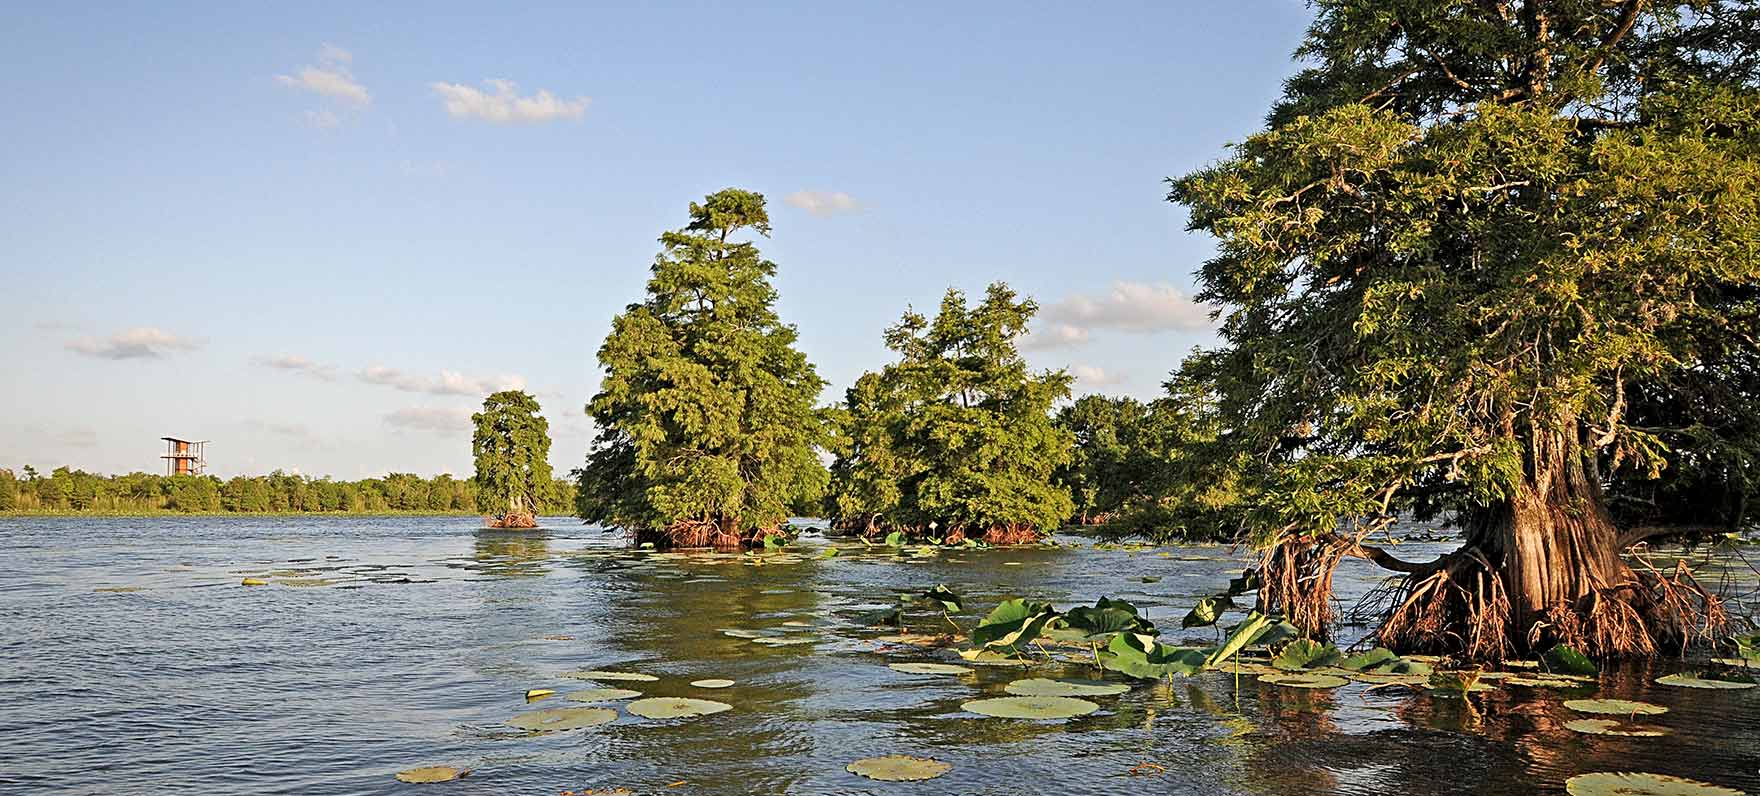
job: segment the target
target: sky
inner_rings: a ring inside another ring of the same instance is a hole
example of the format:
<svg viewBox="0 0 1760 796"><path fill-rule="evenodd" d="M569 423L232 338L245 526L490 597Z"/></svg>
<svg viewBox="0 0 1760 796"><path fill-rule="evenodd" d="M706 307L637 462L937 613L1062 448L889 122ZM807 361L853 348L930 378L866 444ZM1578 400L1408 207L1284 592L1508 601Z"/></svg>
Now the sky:
<svg viewBox="0 0 1760 796"><path fill-rule="evenodd" d="M1296 0L1229 3L587 4L312 3L308 4L39 4L11 9L0 31L6 145L0 155L0 362L0 468L67 466L108 473L161 469L162 435L208 440L209 472L223 476L285 471L352 479L394 472L469 474L469 415L488 391L515 386L535 393L550 421L559 473L581 463L593 432L582 408L602 377L594 356L615 314L641 298L660 232L686 224L688 203L727 186L766 194L774 232L760 247L777 266L778 310L838 399L855 378L890 361L881 335L909 306L931 311L950 286L974 296L999 279L1042 305L1024 352L1035 367L1070 369L1078 392L1151 397L1189 349L1215 339L1207 309L1193 301L1193 273L1214 248L1166 198L1166 179L1209 164L1258 128L1280 89L1310 12Z"/></svg>

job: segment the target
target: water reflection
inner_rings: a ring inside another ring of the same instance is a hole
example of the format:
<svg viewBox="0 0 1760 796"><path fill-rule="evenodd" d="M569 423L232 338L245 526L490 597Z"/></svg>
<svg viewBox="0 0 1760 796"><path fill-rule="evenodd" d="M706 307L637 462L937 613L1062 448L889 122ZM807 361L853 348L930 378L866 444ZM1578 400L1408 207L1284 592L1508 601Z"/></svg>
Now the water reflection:
<svg viewBox="0 0 1760 796"><path fill-rule="evenodd" d="M941 652L875 641L891 631L863 623L863 613L941 582L966 595L965 627L1005 596L1049 599L1065 607L1107 595L1132 599L1167 626L1196 596L1214 591L1240 564L1215 547L1186 551L1095 549L962 551L919 560L855 546L828 560L811 547L760 556L652 553L608 547L605 534L556 521L540 532L475 529L475 519L202 519L191 521L8 520L0 529L23 576L0 586L0 735L8 746L0 788L38 792L407 793L390 775L401 767L446 763L477 769L470 778L444 787L449 794L549 793L625 787L638 794L1116 793L1120 790L1207 794L1558 793L1565 777L1593 770L1653 770L1760 792L1760 749L1739 729L1760 726L1760 692L1696 692L1651 684L1668 666L1610 671L1594 694L1667 704L1668 739L1589 737L1564 729L1571 691L1505 686L1465 701L1359 684L1325 692L1278 687L1222 672L1141 685L1121 696L1092 698L1101 710L1066 722L977 718L959 707L1022 677L1095 677L1092 667L1071 663L1028 672L994 667L955 677L900 674L885 663L940 659ZM631 685L647 695L726 701L733 710L700 718L652 721L628 715L596 728L528 737L502 722L533 707L574 706L565 693L595 686L563 675L587 669L631 669L660 679ZM898 753L933 756L955 765L945 777L914 789L866 781L843 770L855 758ZM939 613L913 611L906 624L919 633L946 629ZM1341 570L1341 591L1366 590L1378 573ZM522 696L533 687L560 694L530 707ZM689 685L709 677L735 681L723 690ZM239 587L248 572L273 581L268 587Z"/></svg>

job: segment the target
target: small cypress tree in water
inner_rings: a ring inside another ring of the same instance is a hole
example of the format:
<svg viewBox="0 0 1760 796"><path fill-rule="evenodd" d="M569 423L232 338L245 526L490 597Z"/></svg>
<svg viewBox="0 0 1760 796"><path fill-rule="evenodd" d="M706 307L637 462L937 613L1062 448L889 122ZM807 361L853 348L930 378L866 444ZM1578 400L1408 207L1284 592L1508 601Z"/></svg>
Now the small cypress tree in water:
<svg viewBox="0 0 1760 796"><path fill-rule="evenodd" d="M824 436L815 403L824 383L803 353L795 348L798 333L775 314L774 263L762 258L755 244L736 237L745 232L768 236L770 227L762 194L729 188L690 205L690 222L682 229L663 233L645 299L619 315L597 356L607 376L586 409L600 430L579 477L578 508L583 519L629 530L636 541L665 546L737 546L779 531L791 505L822 492L827 475L814 450Z"/></svg>
<svg viewBox="0 0 1760 796"><path fill-rule="evenodd" d="M978 306L968 308L962 292L949 290L934 321L912 311L887 332L887 344L900 358L879 372L862 375L837 412L837 453L827 508L837 525L869 535L899 530L915 535L945 535L948 539L982 538L995 543L1030 542L1069 519L1074 508L1068 489L1053 481L1053 471L1070 461L1071 433L1052 422L1051 407L1069 394L1071 378L1061 371L1032 374L1014 345L1038 307L1030 300L1019 299L1004 283L994 283Z"/></svg>
<svg viewBox="0 0 1760 796"><path fill-rule="evenodd" d="M501 391L486 397L481 411L471 417L475 426L472 443L479 506L498 513L491 521L491 527L516 528L536 527L535 513L542 504L542 497L552 486L552 472L548 457L551 444L547 420L540 415L540 406L532 396L522 391Z"/></svg>

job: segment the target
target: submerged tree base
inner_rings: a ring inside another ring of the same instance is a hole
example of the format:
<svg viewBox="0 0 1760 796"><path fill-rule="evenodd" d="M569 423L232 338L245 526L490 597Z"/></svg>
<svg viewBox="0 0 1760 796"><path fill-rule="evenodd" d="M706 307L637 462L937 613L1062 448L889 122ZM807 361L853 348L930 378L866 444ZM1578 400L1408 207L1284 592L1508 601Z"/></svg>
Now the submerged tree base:
<svg viewBox="0 0 1760 796"><path fill-rule="evenodd" d="M505 513L499 516L484 517L486 527L496 529L536 529L538 525L535 515L529 512L516 511Z"/></svg>
<svg viewBox="0 0 1760 796"><path fill-rule="evenodd" d="M1697 582L1682 562L1667 574L1640 560L1640 570L1615 559L1617 570L1603 583L1587 583L1576 598L1536 602L1531 594L1514 594L1508 585L1510 563L1476 537L1462 548L1427 563L1406 562L1342 535L1286 538L1265 553L1260 563L1261 601L1315 638L1326 639L1331 619L1331 578L1336 567L1346 556L1364 558L1403 575L1363 598L1364 612L1379 617L1374 636L1378 644L1396 652L1451 655L1470 661L1496 662L1513 656L1534 654L1561 644L1597 658L1649 656L1668 651L1680 653L1697 644L1715 643L1728 632L1728 618L1721 599Z"/></svg>
<svg viewBox="0 0 1760 796"><path fill-rule="evenodd" d="M633 543L639 546L645 545L663 549L703 549L734 550L749 546L762 546L768 536L787 536L780 528L763 528L745 531L729 524L703 520L681 520L663 528L645 528L632 530L631 535Z"/></svg>

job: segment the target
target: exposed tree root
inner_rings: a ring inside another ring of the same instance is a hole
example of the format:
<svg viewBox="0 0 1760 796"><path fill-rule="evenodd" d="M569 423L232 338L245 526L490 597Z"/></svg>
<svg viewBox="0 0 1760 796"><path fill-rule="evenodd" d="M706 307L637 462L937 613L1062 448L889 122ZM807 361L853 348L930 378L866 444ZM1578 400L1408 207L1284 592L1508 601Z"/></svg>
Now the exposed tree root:
<svg viewBox="0 0 1760 796"><path fill-rule="evenodd" d="M533 529L538 527L535 515L529 512L521 511L510 511L498 516L484 516L485 527L496 529Z"/></svg>
<svg viewBox="0 0 1760 796"><path fill-rule="evenodd" d="M742 540L727 524L703 520L680 520L660 529L646 528L634 530L633 541L637 544L651 544L657 548L698 548L735 549L741 546Z"/></svg>
<svg viewBox="0 0 1760 796"><path fill-rule="evenodd" d="M1623 583L1591 589L1577 600L1549 605L1525 627L1519 624L1503 577L1483 550L1471 545L1425 565L1399 562L1403 576L1366 596L1358 611L1369 605L1380 620L1373 636L1377 643L1398 652L1450 655L1473 661L1495 662L1514 655L1539 653L1557 644L1566 644L1594 658L1651 656L1664 651L1680 653L1697 644L1714 644L1729 632L1729 620L1721 598L1705 589L1681 563L1666 575L1641 559ZM1262 609L1282 613L1297 627L1316 638L1325 638L1320 626L1331 621L1330 578L1342 555L1354 555L1385 563L1382 551L1368 552L1342 536L1289 539L1267 551L1260 563Z"/></svg>
<svg viewBox="0 0 1760 796"><path fill-rule="evenodd" d="M984 541L993 545L1005 545L1030 544L1039 542L1044 535L1036 528L1024 525L998 525L987 530L983 537Z"/></svg>

